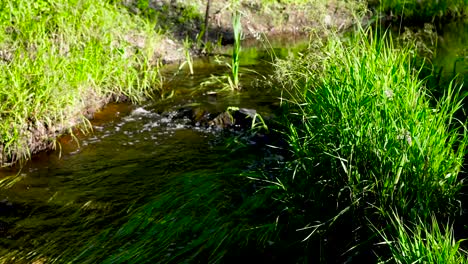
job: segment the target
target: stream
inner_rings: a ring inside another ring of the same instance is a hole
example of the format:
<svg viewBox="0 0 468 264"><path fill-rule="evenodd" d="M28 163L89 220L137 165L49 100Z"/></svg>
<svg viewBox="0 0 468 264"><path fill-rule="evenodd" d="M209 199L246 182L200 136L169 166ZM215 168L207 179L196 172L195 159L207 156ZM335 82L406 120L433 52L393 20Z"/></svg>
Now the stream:
<svg viewBox="0 0 468 264"><path fill-rule="evenodd" d="M268 150L269 136L251 133L246 129L225 129L207 124L208 120L232 107L254 110L266 120L272 120L279 105L280 91L269 78L273 71L271 53L284 58L307 47L307 39L293 40L286 38L269 42L274 49L265 49L255 41L253 46L244 45L241 56L242 92L218 91L222 84L213 80L211 76L221 76L231 71L212 57L195 60L193 77L189 75L187 67L179 71L179 65L167 65L163 71L165 90L175 92L164 94L165 100L147 101L140 105L124 103L112 103L99 112L91 122L92 133L84 134L77 130L74 137L67 135L59 138L60 148L37 155L22 168L5 168L0 171L0 178L11 177L10 186L0 190L0 256L17 256L18 263L26 263L34 259L35 263L64 262L84 263L84 259L100 260L87 263L139 263L151 260L152 254L147 248L151 246L159 254L164 253L168 261L179 262L178 257L170 258L174 251L184 251L186 245L173 241L162 241L160 249L149 241L142 245L136 237L125 234L128 241L118 241L120 233L132 229L131 224L134 219L142 220L134 225L140 228L146 220L167 223L166 215L178 212L180 205L186 206L200 197L200 208L209 203L206 199L222 197L217 212L213 208L187 209L188 218L193 222L184 226L194 238L189 243L203 243L196 239L197 221L205 214L215 213L215 219L230 213L231 208L238 207L249 192L239 181L239 175L262 166L272 160L281 161L284 157ZM434 62L448 80L457 72L467 82L468 70L468 28L466 22L454 22L443 27L440 31L438 52ZM139 251L140 258L128 259L121 249ZM159 219L144 217L147 212L160 210ZM171 234L159 233L162 229L150 229L153 235L163 237ZM101 247L109 256L100 255L93 249ZM273 260L265 252L258 253L261 259ZM168 208L159 208L166 203Z"/></svg>
<svg viewBox="0 0 468 264"><path fill-rule="evenodd" d="M225 65L231 58L221 58L222 63L211 57L194 60L194 76L189 76L187 67L179 71L179 65L169 65L164 68L164 89L175 92L166 95L164 100L148 101L141 105L133 105L126 103L112 103L96 114L91 123L93 132L85 134L76 129L74 137L68 135L60 137L58 150L38 154L25 164L17 176L18 168L2 169L0 177L13 177L9 187L0 191L0 257L20 251L26 260L37 259L47 261L67 250L79 250L89 240L104 230L118 227L127 221L130 212L149 203L169 188L173 188L172 195L178 198L178 180L185 177L205 177L207 182L214 180L205 175L237 175L264 159L266 154L254 146L259 143L246 136L242 143L237 141L244 132L248 135L248 128L234 131L194 120L196 115L213 117L231 107L254 110L265 119L271 118L279 103L279 89L274 89L267 80L273 71L271 53L284 57L306 47L307 39L299 39L292 45L286 45L283 38L270 43L275 49L259 48L246 44L241 55L241 72L242 92L220 91L224 84L213 80L210 76L221 76L231 72ZM234 158L232 153L237 148L252 145L248 152ZM236 142L227 143L226 138L234 138ZM187 109L192 113L186 115Z"/></svg>

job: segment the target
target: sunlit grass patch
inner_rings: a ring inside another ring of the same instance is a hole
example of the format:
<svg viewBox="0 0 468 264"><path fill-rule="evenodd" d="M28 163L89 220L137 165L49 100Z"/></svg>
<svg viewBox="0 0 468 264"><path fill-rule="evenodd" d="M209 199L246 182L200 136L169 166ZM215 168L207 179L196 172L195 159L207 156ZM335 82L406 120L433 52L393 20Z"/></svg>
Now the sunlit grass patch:
<svg viewBox="0 0 468 264"><path fill-rule="evenodd" d="M458 195L462 183L457 177L461 170L468 140L464 124L455 118L454 114L462 108L460 90L449 85L440 99L432 98L425 88L425 81L418 78L420 70L413 67L414 49L412 42L402 46L395 46L390 34L377 34L371 30L360 30L348 37L340 38L332 34L325 40L318 38L311 43L312 51L297 60L279 62L278 75L290 92L290 99L286 99L287 111L285 123L285 133L293 159L289 164L289 174L280 178L277 199L284 201L285 207L292 211L291 216L304 219L306 227L302 230L310 234L333 225L338 219L352 213L356 228L365 226L364 216L385 223L391 210L397 210L403 219L428 219L433 214L443 217L452 215L459 208ZM310 208L324 207L325 214L316 214L313 210L307 211L302 204L316 204Z"/></svg>
<svg viewBox="0 0 468 264"><path fill-rule="evenodd" d="M393 263L438 263L457 264L468 263L468 255L466 251L462 250L460 246L461 240L456 240L453 229L449 224L441 226L434 215L429 224L419 220L416 224L407 225L395 213L391 218L391 225L389 229L394 232L386 232L393 234L389 236L383 232L379 231L391 251L391 257L390 261Z"/></svg>
<svg viewBox="0 0 468 264"><path fill-rule="evenodd" d="M124 96L136 101L150 94L151 90L156 88L158 71L154 67L153 50L159 38L152 25L129 14L123 9L105 2L79 1L8 1L0 3L0 52L0 117L2 121L0 128L0 155L2 165L7 162L29 157L31 153L53 143L57 133L83 122L86 112L91 113L108 101Z"/></svg>

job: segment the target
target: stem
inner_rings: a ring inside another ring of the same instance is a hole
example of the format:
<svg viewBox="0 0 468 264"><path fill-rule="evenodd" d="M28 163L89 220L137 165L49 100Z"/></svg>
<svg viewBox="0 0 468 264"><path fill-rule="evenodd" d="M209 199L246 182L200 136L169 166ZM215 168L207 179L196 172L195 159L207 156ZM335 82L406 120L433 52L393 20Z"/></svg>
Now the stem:
<svg viewBox="0 0 468 264"><path fill-rule="evenodd" d="M209 27L209 9L210 11L211 0L207 0L206 10L205 15L204 35L204 38L205 46L207 42L208 44Z"/></svg>

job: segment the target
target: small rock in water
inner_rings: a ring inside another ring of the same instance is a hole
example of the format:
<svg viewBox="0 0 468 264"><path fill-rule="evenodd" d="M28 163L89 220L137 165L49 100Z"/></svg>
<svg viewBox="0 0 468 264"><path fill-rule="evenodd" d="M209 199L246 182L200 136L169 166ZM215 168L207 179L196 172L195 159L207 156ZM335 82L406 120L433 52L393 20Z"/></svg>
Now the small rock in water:
<svg viewBox="0 0 468 264"><path fill-rule="evenodd" d="M150 113L150 111L143 109L145 108L139 107L137 109L133 110L131 114L134 115L146 115Z"/></svg>
<svg viewBox="0 0 468 264"><path fill-rule="evenodd" d="M212 120L208 122L209 127L210 126L214 126L220 128L225 128L229 127L233 125L235 121L233 117L230 113L226 112L223 112L220 114Z"/></svg>

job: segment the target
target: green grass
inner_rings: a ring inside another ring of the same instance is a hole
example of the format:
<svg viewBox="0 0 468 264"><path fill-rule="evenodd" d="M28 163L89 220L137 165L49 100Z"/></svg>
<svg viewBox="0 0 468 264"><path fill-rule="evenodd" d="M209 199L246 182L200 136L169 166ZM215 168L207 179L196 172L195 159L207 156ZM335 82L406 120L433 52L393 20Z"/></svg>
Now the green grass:
<svg viewBox="0 0 468 264"><path fill-rule="evenodd" d="M427 21L436 18L464 16L468 14L468 0L441 0L437 1L431 0L426 0L418 1L414 0L410 1L404 0L381 0L379 1L368 1L371 2L377 2L383 12L391 12L393 15L415 20Z"/></svg>
<svg viewBox="0 0 468 264"><path fill-rule="evenodd" d="M194 74L193 65L193 58L190 51L192 44L188 37L186 37L183 43L184 45L184 52L185 58L186 60L180 65L179 70L180 70L187 64L189 68L189 72L191 76L192 75Z"/></svg>
<svg viewBox="0 0 468 264"><path fill-rule="evenodd" d="M289 172L275 182L278 191L275 196L298 222L305 226L302 230L310 235L329 227L347 215L353 214L354 229L367 225L365 217L376 223L385 223L391 217L388 212L396 211L402 219L413 221L417 219L427 220L434 214L440 217L451 216L459 207L457 199L462 182L458 178L462 166L468 140L464 124L454 118L454 114L462 108L460 90L449 85L440 99L432 98L425 88L425 81L418 78L420 70L412 67L415 49L413 42L403 46L394 46L392 37L388 33L380 34L362 29L345 39L332 34L326 41L316 38L311 44L312 51L295 60L279 62L277 74L289 91L290 98L286 105L285 133L293 161L289 163ZM309 209L304 204L314 204ZM321 208L321 215L315 212Z"/></svg>
<svg viewBox="0 0 468 264"><path fill-rule="evenodd" d="M462 241L455 239L453 228L450 225L440 226L435 216L433 216L429 225L422 221L418 221L417 224L406 226L401 219L396 215L392 215L390 228L394 234L394 239L388 237L385 232L381 232L386 244L390 247L391 253L391 261L398 264L409 263L429 263L452 264L457 264L468 263L468 256L466 251L460 249L460 244Z"/></svg>
<svg viewBox="0 0 468 264"><path fill-rule="evenodd" d="M210 85L213 83L220 83L222 86L220 90L223 91L229 90L230 91L241 90L240 75L240 63L241 43L243 36L242 26L241 21L243 15L239 10L239 1L232 1L229 7L232 11L231 18L232 23L232 27L234 39L232 50L231 62L224 61L219 59L215 57L218 63L222 65L226 65L230 70L230 74L226 74L221 76L211 76L210 80L206 81L203 85Z"/></svg>
<svg viewBox="0 0 468 264"><path fill-rule="evenodd" d="M152 25L105 1L31 1L3 1L0 5L0 50L2 54L0 61L0 156L2 166L9 162L30 157L31 153L41 148L33 148L33 143L52 145L57 132L61 132L85 120L84 113L88 109L96 109L106 102L125 96L136 102L148 94L156 87L158 71L152 66L153 49L159 37L154 31Z"/></svg>
<svg viewBox="0 0 468 264"><path fill-rule="evenodd" d="M233 24L234 42L232 53L232 62L230 66L232 73L232 79L229 78L229 82L232 89L236 90L240 89L239 74L240 61L239 56L241 48L242 31L241 18L241 14L238 10L234 10L232 16L233 16L232 21Z"/></svg>

